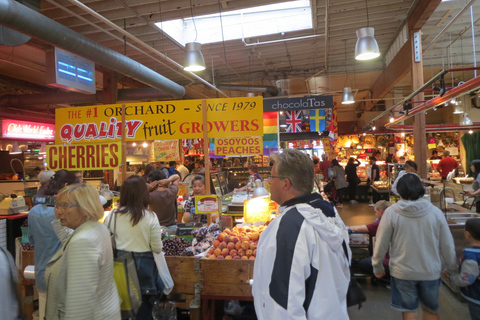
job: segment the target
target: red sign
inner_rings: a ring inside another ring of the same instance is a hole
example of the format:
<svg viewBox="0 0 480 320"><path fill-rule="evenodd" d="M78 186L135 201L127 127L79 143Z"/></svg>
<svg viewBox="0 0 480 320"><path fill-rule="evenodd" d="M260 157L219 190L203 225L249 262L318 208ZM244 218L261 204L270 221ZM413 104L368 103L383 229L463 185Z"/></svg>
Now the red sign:
<svg viewBox="0 0 480 320"><path fill-rule="evenodd" d="M2 132L2 137L5 138L28 139L41 140L54 140L55 136L55 126L52 124L39 123L23 121L11 120L1 120Z"/></svg>

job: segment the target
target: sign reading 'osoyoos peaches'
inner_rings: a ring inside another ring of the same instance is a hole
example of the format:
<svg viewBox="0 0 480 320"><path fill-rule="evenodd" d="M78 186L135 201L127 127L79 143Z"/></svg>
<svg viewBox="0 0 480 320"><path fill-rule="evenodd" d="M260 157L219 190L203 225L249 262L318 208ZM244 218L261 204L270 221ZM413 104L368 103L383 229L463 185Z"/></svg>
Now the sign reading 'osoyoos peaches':
<svg viewBox="0 0 480 320"><path fill-rule="evenodd" d="M83 145L78 144L74 145L47 145L46 149L48 165L49 169L54 171L62 169L71 170L94 170L101 169L105 170L117 168L120 164L122 157L121 142L116 142L114 143L103 143Z"/></svg>
<svg viewBox="0 0 480 320"><path fill-rule="evenodd" d="M125 128L126 141L180 139L203 138L203 129L202 100L177 100L173 101L166 101L131 103L125 104L125 123L122 127L122 104L67 108L56 108L56 131L55 140L57 144L64 143L108 142L121 140L121 127ZM263 136L263 102L262 97L245 97L243 98L207 99L207 129L209 138L224 137Z"/></svg>

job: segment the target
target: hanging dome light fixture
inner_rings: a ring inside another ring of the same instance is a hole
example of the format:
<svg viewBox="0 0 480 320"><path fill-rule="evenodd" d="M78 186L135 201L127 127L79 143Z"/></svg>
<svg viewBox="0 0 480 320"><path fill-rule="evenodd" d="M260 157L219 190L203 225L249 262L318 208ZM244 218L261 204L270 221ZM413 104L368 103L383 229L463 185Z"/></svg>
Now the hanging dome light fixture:
<svg viewBox="0 0 480 320"><path fill-rule="evenodd" d="M473 125L473 121L469 118L468 119L468 115L469 114L465 113L464 112L463 117L459 124L463 126L468 126Z"/></svg>
<svg viewBox="0 0 480 320"><path fill-rule="evenodd" d="M191 42L185 44L186 52L183 64L184 70L192 72L197 72L205 70L206 66L205 65L205 61L203 55L201 51L201 44L197 42Z"/></svg>
<svg viewBox="0 0 480 320"><path fill-rule="evenodd" d="M351 87L345 87L343 90L342 102L340 103L345 104L351 104L355 103L355 102Z"/></svg>
<svg viewBox="0 0 480 320"><path fill-rule="evenodd" d="M357 39L355 50L355 60L370 60L379 57L380 55L378 44L374 37L374 27L369 27L369 23L368 6L367 0L365 0L366 5L367 21L367 27L361 28L356 31Z"/></svg>

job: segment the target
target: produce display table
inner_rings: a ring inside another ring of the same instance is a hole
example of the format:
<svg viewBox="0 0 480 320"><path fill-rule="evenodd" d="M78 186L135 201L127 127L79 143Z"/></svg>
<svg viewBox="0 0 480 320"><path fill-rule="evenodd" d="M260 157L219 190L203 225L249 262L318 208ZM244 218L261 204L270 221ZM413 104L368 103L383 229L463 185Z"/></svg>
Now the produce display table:
<svg viewBox="0 0 480 320"><path fill-rule="evenodd" d="M248 280L253 279L254 260L221 260L201 259L202 291L201 289L202 309L202 319L218 319L216 312L219 307L223 307L223 304L218 304L217 301L230 300L242 300L253 301L252 290Z"/></svg>
<svg viewBox="0 0 480 320"><path fill-rule="evenodd" d="M16 254L15 258L17 269L19 281L19 285L18 285L23 304L23 309L25 316L25 320L31 320L34 309L34 290L35 280L28 279L24 279L23 272L27 265L34 265L34 250L24 251L20 242L20 238L15 238L15 244Z"/></svg>
<svg viewBox="0 0 480 320"><path fill-rule="evenodd" d="M174 284L174 289L168 298L176 302L177 307L182 308L190 309L190 319L200 319L200 299L202 308L201 313L201 319L219 319L216 316L218 309L224 306L217 301L229 300L243 300L252 301L253 297L249 280L253 278L253 274L254 260L223 260L201 259L197 257L186 257L168 256L166 259ZM178 297L182 297L181 301L177 301Z"/></svg>
<svg viewBox="0 0 480 320"><path fill-rule="evenodd" d="M375 202L379 200L384 200L389 201L389 196L390 190L387 188L379 188L374 185L371 185L372 188L376 194L375 196L374 194L374 202Z"/></svg>
<svg viewBox="0 0 480 320"><path fill-rule="evenodd" d="M200 258L192 257L170 256L166 256L166 261L172 278L174 282L174 287L168 298L173 301L175 301L177 308L190 309L190 319L200 319Z"/></svg>

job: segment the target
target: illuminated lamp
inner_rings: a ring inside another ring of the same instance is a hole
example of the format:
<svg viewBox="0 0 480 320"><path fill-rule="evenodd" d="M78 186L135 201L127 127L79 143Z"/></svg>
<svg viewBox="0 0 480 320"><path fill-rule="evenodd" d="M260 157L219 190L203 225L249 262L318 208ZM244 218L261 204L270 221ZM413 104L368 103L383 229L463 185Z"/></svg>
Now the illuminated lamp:
<svg viewBox="0 0 480 320"><path fill-rule="evenodd" d="M19 143L15 141L12 146L9 151L9 154L18 154L22 153L22 151L19 146L18 144Z"/></svg>
<svg viewBox="0 0 480 320"><path fill-rule="evenodd" d="M254 191L252 195L253 199L247 200L244 203L244 221L248 223L258 222L269 221L271 216L269 205L271 201L269 197L270 195L266 189L262 187L257 187Z"/></svg>

